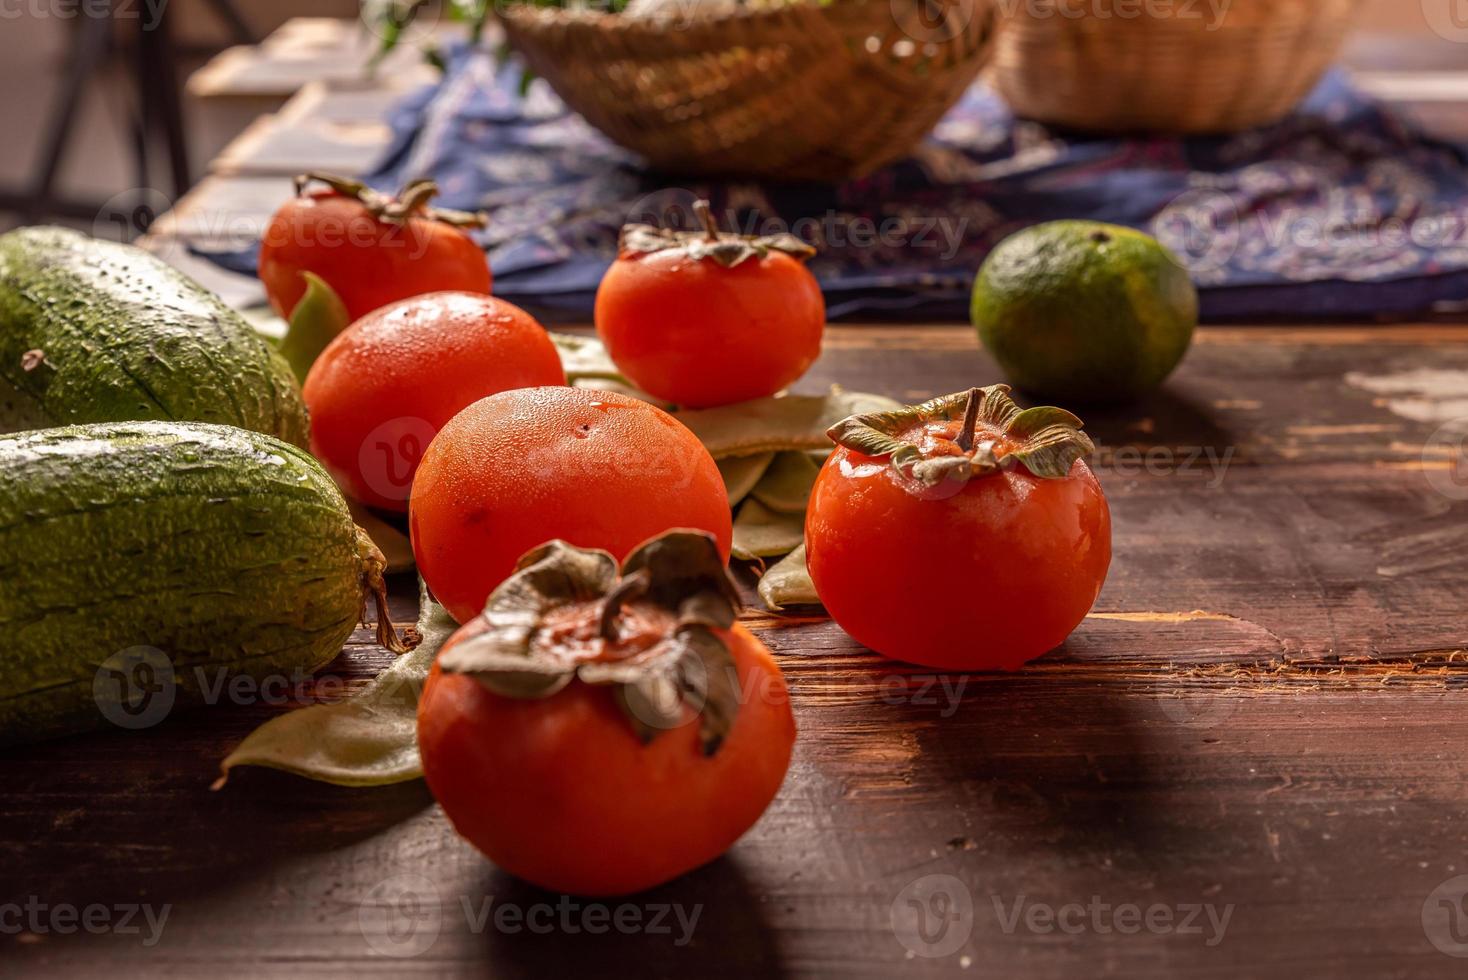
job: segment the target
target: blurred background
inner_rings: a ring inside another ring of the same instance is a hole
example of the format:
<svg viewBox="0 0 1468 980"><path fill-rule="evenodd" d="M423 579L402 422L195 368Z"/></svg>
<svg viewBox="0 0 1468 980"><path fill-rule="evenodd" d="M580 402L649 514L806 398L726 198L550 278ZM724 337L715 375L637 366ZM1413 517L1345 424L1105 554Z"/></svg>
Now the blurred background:
<svg viewBox="0 0 1468 980"><path fill-rule="evenodd" d="M57 166L49 163L56 141L57 107L89 40L82 37L90 20L41 14L56 4L11 3L0 14L0 88L5 95L0 117L7 138L0 141L0 229L31 220L58 220L92 229L98 209L113 196L136 187L157 188L160 203L173 200L203 175L209 162L260 114L280 107L268 78L253 79L230 50L262 41L293 17L356 17L356 0L169 0L166 36L134 29L135 20L117 20L96 71L80 77L76 114ZM1439 135L1468 138L1468 43L1441 37L1428 23L1422 0L1364 0L1361 18L1342 59L1375 95L1400 104ZM182 146L169 149L169 83L179 94ZM364 62L376 41L363 33L358 49L333 53L346 65ZM148 125L146 168L140 168L137 150L143 125ZM116 0L134 5L142 19L150 16L150 0ZM151 99L139 99L140 91L155 93Z"/></svg>
<svg viewBox="0 0 1468 980"><path fill-rule="evenodd" d="M152 44L155 32L137 30L159 7L157 0L115 0L118 9L138 17L117 16L96 72L87 73L79 91L75 120L68 132L61 160L48 177L46 164L58 108L87 40L82 35L92 22L82 16L57 16L46 3L15 2L0 12L0 86L6 94L0 116L8 138L0 142L0 206L0 228L24 223L16 206L35 202L31 189L47 178L56 196L84 205L76 214L34 214L30 216L91 228L93 223L85 207L137 186L152 186L171 199L179 196L170 172L167 139L156 127L147 142L150 166L147 182L137 181L137 147L144 100L140 97L154 70L178 92L188 166L185 183L192 184L202 176L209 161L261 111L272 108L271 100L251 105L248 100L200 98L189 91L189 78L221 53L257 44L294 17L356 18L357 0L167 0L167 48L143 50L139 44ZM167 103L158 98L147 100L156 113ZM372 42L362 38L364 53Z"/></svg>

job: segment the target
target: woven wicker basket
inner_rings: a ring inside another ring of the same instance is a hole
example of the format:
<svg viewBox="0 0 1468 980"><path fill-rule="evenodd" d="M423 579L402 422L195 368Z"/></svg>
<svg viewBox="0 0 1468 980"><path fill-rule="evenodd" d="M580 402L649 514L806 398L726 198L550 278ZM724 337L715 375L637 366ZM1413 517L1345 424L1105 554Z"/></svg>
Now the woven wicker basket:
<svg viewBox="0 0 1468 980"><path fill-rule="evenodd" d="M1230 132L1272 122L1286 115L1310 91L1337 53L1360 0L1232 0L1220 17L1207 0L1150 5L1132 0L1007 0L993 66L995 85L1018 114L1046 122L1099 131Z"/></svg>
<svg viewBox="0 0 1468 980"><path fill-rule="evenodd" d="M693 19L658 19L512 4L501 6L499 16L510 43L567 104L612 139L665 170L694 175L758 176L782 179L835 180L868 173L910 152L970 85L990 53L997 20L991 0L831 0L825 5L809 1L768 9L743 8Z"/></svg>

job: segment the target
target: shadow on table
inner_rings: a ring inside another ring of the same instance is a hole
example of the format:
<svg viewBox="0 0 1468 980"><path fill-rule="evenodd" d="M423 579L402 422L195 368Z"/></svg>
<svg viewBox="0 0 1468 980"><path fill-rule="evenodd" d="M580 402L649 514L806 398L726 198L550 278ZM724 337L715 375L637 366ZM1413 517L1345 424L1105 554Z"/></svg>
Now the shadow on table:
<svg viewBox="0 0 1468 980"><path fill-rule="evenodd" d="M942 788L933 793L967 801L952 818L948 851L980 849L993 853L1028 853L1047 865L1060 858L1085 865L1146 871L1170 866L1171 856L1207 845L1207 833L1197 814L1168 806L1178 795L1174 768L1179 740L1203 736L1168 716L1148 693L1122 680L1097 682L1093 674L1072 680L1064 673L1064 647L1038 662L1058 666L1008 675L948 676L951 684L963 683L963 693L936 724L903 705L866 705L871 726L909 727L917 736L915 795L924 794L923 783Z"/></svg>
<svg viewBox="0 0 1468 980"><path fill-rule="evenodd" d="M546 892L498 870L487 869L481 893L469 901L480 921L472 922L497 977L536 978L555 976L699 977L779 978L786 975L759 897L754 894L736 858L725 856L664 886L630 896L593 900ZM495 909L515 909L508 927L496 926ZM537 923L537 932L525 924L529 919Z"/></svg>
<svg viewBox="0 0 1468 980"><path fill-rule="evenodd" d="M0 784L0 905L34 898L50 907L163 902L191 910L235 902L239 888L254 888L281 866L357 844L425 810L433 801L422 780L372 789L334 787L271 770L241 767L220 792L208 789L221 758L261 719L260 713L198 710L145 732L102 732L9 749ZM50 930L45 943L63 943L86 934Z"/></svg>
<svg viewBox="0 0 1468 980"><path fill-rule="evenodd" d="M1085 422L1085 429L1101 448L1128 446L1143 449L1150 447L1194 447L1220 455L1238 443L1237 435L1221 424L1210 407L1163 387L1134 402L1123 405L1102 407L1087 406L1076 409Z"/></svg>

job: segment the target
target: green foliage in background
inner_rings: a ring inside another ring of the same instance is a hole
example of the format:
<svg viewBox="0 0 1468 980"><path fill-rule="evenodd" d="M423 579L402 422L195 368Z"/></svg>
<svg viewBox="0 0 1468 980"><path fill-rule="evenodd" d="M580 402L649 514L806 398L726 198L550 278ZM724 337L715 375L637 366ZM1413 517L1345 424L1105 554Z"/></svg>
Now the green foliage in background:
<svg viewBox="0 0 1468 980"><path fill-rule="evenodd" d="M401 43L408 29L435 0L361 0L361 18L367 30L380 39L380 43L370 65L375 68L378 63ZM441 17L447 21L466 25L470 43L477 45L482 39L485 26L493 9L490 0L437 0ZM497 0L502 3L521 3L539 7L578 7L619 13L627 6L627 0ZM424 51L430 63L442 70L445 63L440 51L431 44Z"/></svg>

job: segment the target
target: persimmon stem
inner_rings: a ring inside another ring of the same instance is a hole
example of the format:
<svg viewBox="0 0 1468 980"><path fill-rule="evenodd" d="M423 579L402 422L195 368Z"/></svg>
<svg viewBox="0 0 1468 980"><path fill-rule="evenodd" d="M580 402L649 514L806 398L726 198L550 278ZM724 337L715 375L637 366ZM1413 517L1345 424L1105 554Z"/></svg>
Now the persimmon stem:
<svg viewBox="0 0 1468 980"><path fill-rule="evenodd" d="M715 242L720 239L720 230L711 210L709 202L705 200L698 200L693 205L693 210L702 222L708 241Z"/></svg>
<svg viewBox="0 0 1468 980"><path fill-rule="evenodd" d="M616 642L619 638L617 623L622 607L629 601L639 598L646 594L650 584L650 578L645 568L631 575L625 577L605 599L602 608L599 626L599 633L607 642Z"/></svg>
<svg viewBox="0 0 1468 980"><path fill-rule="evenodd" d="M389 207L405 217L409 217L425 208L430 200L438 194L438 189L436 183L430 180L420 180L407 185L401 192L396 204Z"/></svg>
<svg viewBox="0 0 1468 980"><path fill-rule="evenodd" d="M469 212L429 207L429 203L438 193L437 183L428 179L416 180L405 186L395 198L371 189L361 181L319 172L310 172L294 177L295 192L298 197L303 195L310 184L321 182L338 194L359 201L374 219L401 226L414 217L421 217L462 229L484 227L487 223L487 215L483 212Z"/></svg>
<svg viewBox="0 0 1468 980"><path fill-rule="evenodd" d="M978 414L983 395L982 390L976 387L969 390L961 429L955 441L956 445L962 450L966 452L973 448Z"/></svg>

